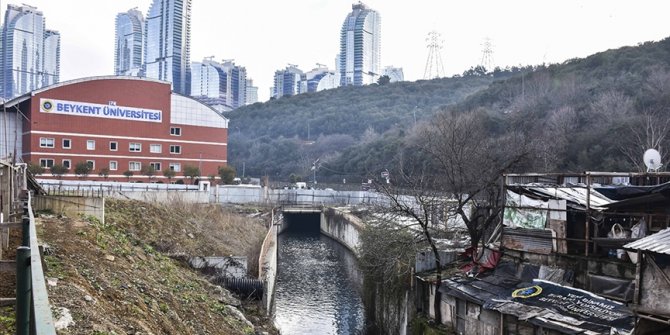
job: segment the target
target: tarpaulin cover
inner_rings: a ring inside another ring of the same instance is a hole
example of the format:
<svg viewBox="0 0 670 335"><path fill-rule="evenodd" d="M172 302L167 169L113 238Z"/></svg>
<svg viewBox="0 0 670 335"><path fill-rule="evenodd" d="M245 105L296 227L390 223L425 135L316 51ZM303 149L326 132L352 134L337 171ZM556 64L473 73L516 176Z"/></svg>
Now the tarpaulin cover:
<svg viewBox="0 0 670 335"><path fill-rule="evenodd" d="M612 186L606 187L600 187L596 188L597 191L609 198L615 200L623 200L642 196L654 193L658 193L667 194L670 192L670 182L664 184L649 186L626 186L616 187Z"/></svg>
<svg viewBox="0 0 670 335"><path fill-rule="evenodd" d="M531 286L515 290L511 292L512 300L527 305L535 306L552 310L564 315L570 316L576 319L600 326L606 326L628 331L632 330L634 326L634 317L631 311L623 304L600 297L589 292L569 287L563 286L543 280L535 279Z"/></svg>
<svg viewBox="0 0 670 335"><path fill-rule="evenodd" d="M530 198L524 195L513 192L508 190L507 193L505 209L504 208L503 224L512 228L531 228L542 229L546 226L548 212L547 210L549 206L547 202ZM538 208L536 209L529 209L531 208Z"/></svg>
<svg viewBox="0 0 670 335"><path fill-rule="evenodd" d="M628 280L611 277L595 275L589 275L590 289L593 293L605 295L618 298L627 301L632 301L635 285L633 280Z"/></svg>

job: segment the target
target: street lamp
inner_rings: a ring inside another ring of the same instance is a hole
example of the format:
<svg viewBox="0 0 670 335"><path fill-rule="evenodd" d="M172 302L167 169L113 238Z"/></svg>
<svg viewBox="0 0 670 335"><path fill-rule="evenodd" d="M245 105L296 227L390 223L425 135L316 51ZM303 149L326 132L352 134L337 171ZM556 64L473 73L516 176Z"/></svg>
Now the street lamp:
<svg viewBox="0 0 670 335"><path fill-rule="evenodd" d="M317 165L320 160L320 158L317 158L313 163L311 169L313 172L313 184L315 185L317 184L316 175L316 171L318 168L318 166Z"/></svg>

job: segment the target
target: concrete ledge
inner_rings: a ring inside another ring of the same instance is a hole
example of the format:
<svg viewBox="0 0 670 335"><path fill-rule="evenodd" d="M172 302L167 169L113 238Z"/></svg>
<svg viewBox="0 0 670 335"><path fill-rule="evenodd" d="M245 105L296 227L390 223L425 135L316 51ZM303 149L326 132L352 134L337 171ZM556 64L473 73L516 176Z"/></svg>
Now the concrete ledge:
<svg viewBox="0 0 670 335"><path fill-rule="evenodd" d="M50 210L55 213L73 217L80 215L92 216L96 218L102 223L104 223L104 206L105 200L101 197L89 197L67 196L35 196L33 199L33 209L38 211L43 210Z"/></svg>

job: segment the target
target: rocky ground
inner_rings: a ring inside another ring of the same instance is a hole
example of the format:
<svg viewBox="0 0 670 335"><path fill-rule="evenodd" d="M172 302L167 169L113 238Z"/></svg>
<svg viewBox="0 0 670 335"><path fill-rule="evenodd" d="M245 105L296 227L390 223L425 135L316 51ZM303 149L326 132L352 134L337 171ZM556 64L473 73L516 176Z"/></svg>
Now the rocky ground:
<svg viewBox="0 0 670 335"><path fill-rule="evenodd" d="M212 284L182 261L183 256L244 255L257 259L260 245L265 234L265 217L260 213L228 209L217 206L198 206L179 203L160 205L131 201L107 200L105 225L94 218L67 218L49 214L38 215L38 235L45 244L44 255L50 302L52 306L59 334L234 334L277 333L256 302L239 300L226 290Z"/></svg>

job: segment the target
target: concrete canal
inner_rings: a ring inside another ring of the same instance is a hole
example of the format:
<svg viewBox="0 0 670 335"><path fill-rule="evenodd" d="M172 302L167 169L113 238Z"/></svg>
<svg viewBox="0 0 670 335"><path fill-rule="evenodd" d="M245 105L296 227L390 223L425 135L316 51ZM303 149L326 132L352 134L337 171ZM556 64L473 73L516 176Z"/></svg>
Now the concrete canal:
<svg viewBox="0 0 670 335"><path fill-rule="evenodd" d="M320 222L323 218L321 214L284 215L285 228L278 238L277 274L274 301L275 324L283 334L363 334L365 326L365 314L361 294L361 280L355 255L347 248L335 240L321 233Z"/></svg>

